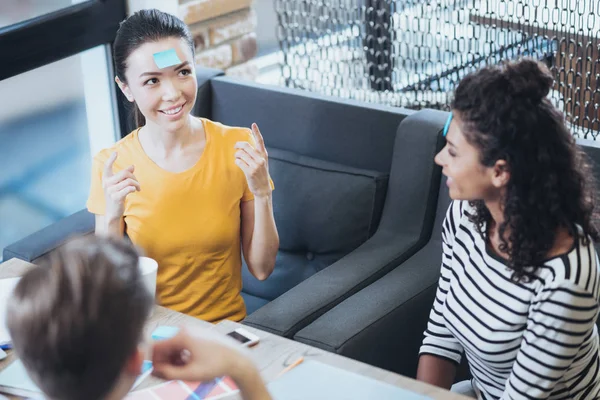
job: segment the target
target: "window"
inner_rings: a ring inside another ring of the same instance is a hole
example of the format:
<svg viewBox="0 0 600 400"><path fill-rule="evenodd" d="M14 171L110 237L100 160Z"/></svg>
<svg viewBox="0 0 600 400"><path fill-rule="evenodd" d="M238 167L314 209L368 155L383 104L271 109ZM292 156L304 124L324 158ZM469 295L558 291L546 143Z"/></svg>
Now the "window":
<svg viewBox="0 0 600 400"><path fill-rule="evenodd" d="M7 79L0 82L3 106L0 110L0 185L0 249L48 225L84 208L89 189L91 155L116 141L115 119L111 109L112 95L109 90L101 91L93 90L99 80L107 89L111 86L107 79L98 79L102 75L98 68L94 71L87 65L97 53L105 54L104 45ZM101 124L97 130L94 124ZM109 123L98 122L103 120Z"/></svg>
<svg viewBox="0 0 600 400"><path fill-rule="evenodd" d="M0 1L0 28L18 23L63 9L69 7L74 4L83 2L87 0L83 0L5 0Z"/></svg>
<svg viewBox="0 0 600 400"><path fill-rule="evenodd" d="M125 5L123 0L4 0L0 6L0 53L8 55L0 69L0 142L0 249L85 207L89 186L91 157L99 150L112 144L120 135L120 122L116 104L116 89L113 78L110 48L120 21L125 18Z"/></svg>
<svg viewBox="0 0 600 400"><path fill-rule="evenodd" d="M258 56L262 56L268 54L279 51L279 43L276 34L277 25L278 23L273 0L254 0L253 7L256 13L258 22L256 30L258 46Z"/></svg>

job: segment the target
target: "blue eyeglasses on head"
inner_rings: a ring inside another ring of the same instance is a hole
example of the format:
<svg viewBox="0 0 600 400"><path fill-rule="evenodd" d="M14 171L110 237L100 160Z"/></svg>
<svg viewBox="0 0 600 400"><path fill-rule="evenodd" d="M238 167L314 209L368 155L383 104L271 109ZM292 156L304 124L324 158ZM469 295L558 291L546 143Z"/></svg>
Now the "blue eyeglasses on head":
<svg viewBox="0 0 600 400"><path fill-rule="evenodd" d="M443 135L444 137L447 135L449 128L451 122L453 117L452 113L450 113L443 129Z"/></svg>

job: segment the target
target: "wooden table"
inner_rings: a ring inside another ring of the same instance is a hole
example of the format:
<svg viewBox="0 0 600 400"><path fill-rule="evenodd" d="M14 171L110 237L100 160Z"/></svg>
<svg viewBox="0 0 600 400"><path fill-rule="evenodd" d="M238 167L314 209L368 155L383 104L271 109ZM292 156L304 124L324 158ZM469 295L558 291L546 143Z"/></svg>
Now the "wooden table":
<svg viewBox="0 0 600 400"><path fill-rule="evenodd" d="M468 398L410 378L332 353L298 342L291 340L231 321L223 321L215 326L215 329L221 333L226 333L241 326L260 337L260 343L251 349L251 355L253 360L258 367L265 382L272 382L281 371L300 357L304 357L305 360L314 360L387 383L405 389L428 396L433 399L458 400L466 400Z"/></svg>
<svg viewBox="0 0 600 400"><path fill-rule="evenodd" d="M466 400L466 397L378 368L332 353L297 342L250 327L243 327L260 337L260 342L250 350L250 355L260 371L265 382L273 381L283 369L301 357L307 360L316 360L352 372L428 396L433 399L458 400ZM151 317L146 326L146 333L151 333L158 325L179 326L184 325L189 328L204 329L212 329L224 334L242 326L239 322L224 321L216 325L170 310L160 306L156 306ZM0 265L0 279L20 276L26 271L35 266L20 260L12 259ZM137 389L142 389L162 382L159 378L147 377ZM0 363L0 371L10 364L15 358L14 352L9 352L8 358ZM240 395L231 395L227 399L241 399Z"/></svg>

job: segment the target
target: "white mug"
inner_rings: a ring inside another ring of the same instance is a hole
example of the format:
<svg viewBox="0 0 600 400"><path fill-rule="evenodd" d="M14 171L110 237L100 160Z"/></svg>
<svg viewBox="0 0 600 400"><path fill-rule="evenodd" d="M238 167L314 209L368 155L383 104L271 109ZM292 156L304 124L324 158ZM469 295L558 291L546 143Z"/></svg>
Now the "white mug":
<svg viewBox="0 0 600 400"><path fill-rule="evenodd" d="M155 300L156 285L158 264L154 259L147 257L139 257L138 265L145 285L147 289L150 293Z"/></svg>

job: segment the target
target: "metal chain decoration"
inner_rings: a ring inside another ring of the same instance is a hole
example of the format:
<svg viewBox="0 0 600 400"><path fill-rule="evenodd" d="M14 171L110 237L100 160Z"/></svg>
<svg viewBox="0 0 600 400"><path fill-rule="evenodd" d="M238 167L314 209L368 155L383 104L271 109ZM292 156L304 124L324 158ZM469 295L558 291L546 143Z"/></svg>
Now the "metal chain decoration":
<svg viewBox="0 0 600 400"><path fill-rule="evenodd" d="M551 95L553 102L563 110L575 136L600 140L600 0L292 0L274 0L278 19L277 34L283 54L282 74L285 85L330 95L415 109L428 108L447 109L454 86L468 73L482 66L525 56L534 57L546 63L554 74L555 82Z"/></svg>

